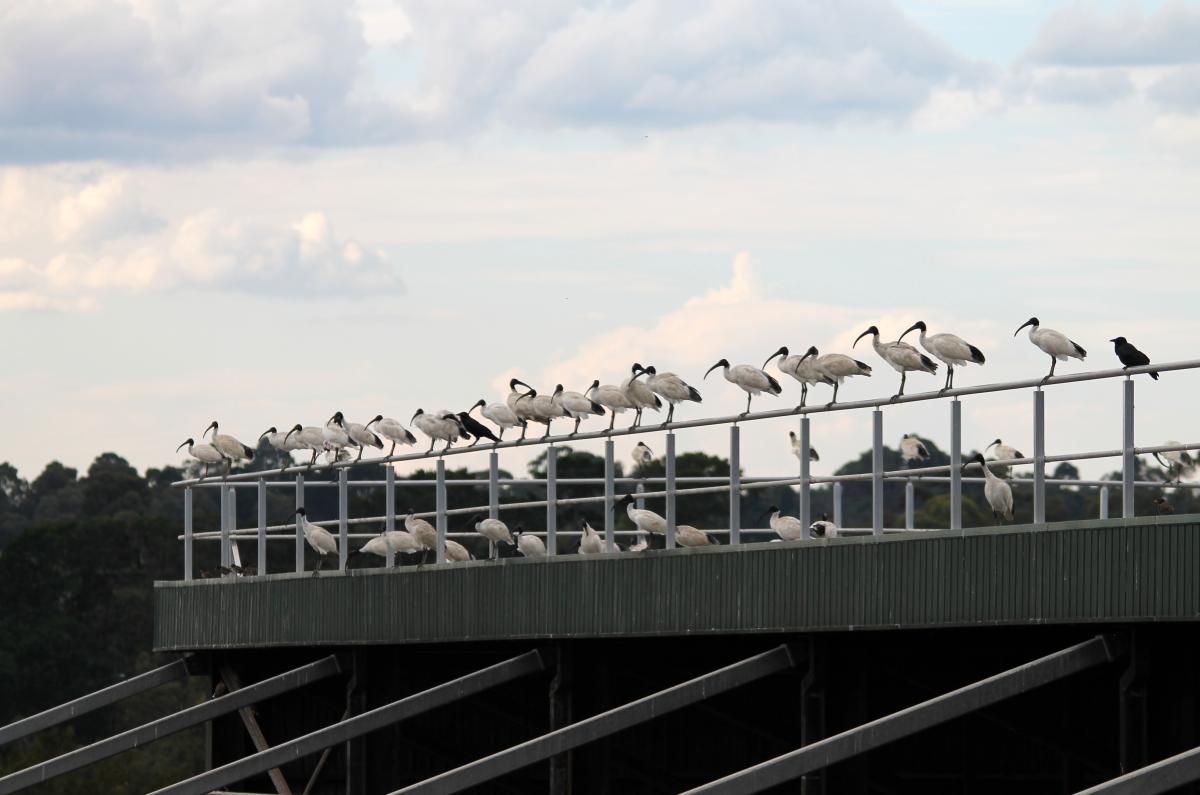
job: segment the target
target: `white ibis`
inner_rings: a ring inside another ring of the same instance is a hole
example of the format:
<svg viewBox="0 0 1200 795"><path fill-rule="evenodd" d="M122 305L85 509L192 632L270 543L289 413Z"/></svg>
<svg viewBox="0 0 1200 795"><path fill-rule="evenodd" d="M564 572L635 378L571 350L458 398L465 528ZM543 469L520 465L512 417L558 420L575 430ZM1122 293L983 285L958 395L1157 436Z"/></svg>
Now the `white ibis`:
<svg viewBox="0 0 1200 795"><path fill-rule="evenodd" d="M524 557L532 558L545 557L547 553L545 545L541 538L535 535L522 531L518 526L518 530L514 534L518 549Z"/></svg>
<svg viewBox="0 0 1200 795"><path fill-rule="evenodd" d="M513 378L510 382L510 392L506 397L506 405L517 419L522 428L520 440L525 438L527 427L529 421L537 421L532 402L524 400L530 393L534 392L533 388L519 379ZM525 386L528 391L524 392L518 390L517 385Z"/></svg>
<svg viewBox="0 0 1200 795"><path fill-rule="evenodd" d="M1176 473L1175 483L1180 483L1183 474L1193 466L1194 462L1188 452L1179 450L1155 453L1154 456L1167 471L1168 480L1173 468ZM1182 446L1180 442L1173 440L1163 441L1163 446Z"/></svg>
<svg viewBox="0 0 1200 795"><path fill-rule="evenodd" d="M605 539L598 531L594 530L586 520L581 521L581 528L582 534L578 550L580 554L599 554L605 552Z"/></svg>
<svg viewBox="0 0 1200 795"><path fill-rule="evenodd" d="M632 495L627 494L614 505L614 511L621 506L625 506L629 518L640 531L662 535L666 533L667 524L665 519L656 513L647 509L638 509Z"/></svg>
<svg viewBox="0 0 1200 795"><path fill-rule="evenodd" d="M324 449L336 452L353 445L346 426L342 411L336 411L324 425Z"/></svg>
<svg viewBox="0 0 1200 795"><path fill-rule="evenodd" d="M202 477L207 477L210 465L224 462L225 458L216 447L208 443L195 443L194 438L189 438L177 447L176 452L185 447L188 447L188 455L205 465Z"/></svg>
<svg viewBox="0 0 1200 795"><path fill-rule="evenodd" d="M503 543L511 546L515 543L512 535L506 524L498 519L485 517L481 515L474 515L469 522L469 526L493 544Z"/></svg>
<svg viewBox="0 0 1200 795"><path fill-rule="evenodd" d="M557 384L552 400L564 412L566 416L575 420L575 425L571 435L578 433L580 422L585 418L591 416L601 416L605 415L605 409L601 404L578 392L572 391L564 391L562 384Z"/></svg>
<svg viewBox="0 0 1200 795"><path fill-rule="evenodd" d="M1126 371L1131 367L1150 365L1150 358L1122 336L1109 340L1114 344L1114 352L1123 366ZM1152 371L1147 374L1154 380L1160 379L1158 373Z"/></svg>
<svg viewBox="0 0 1200 795"><path fill-rule="evenodd" d="M839 388L845 378L856 376L872 376L872 368L867 364L840 353L828 353L817 357L812 365L821 372L833 382L834 389L833 396L827 406L833 406L836 402Z"/></svg>
<svg viewBox="0 0 1200 795"><path fill-rule="evenodd" d="M615 423L616 415L631 409L635 410L638 408L622 387L611 385L601 385L597 378L586 393L588 398L610 412L610 423L609 430L613 429Z"/></svg>
<svg viewBox="0 0 1200 795"><path fill-rule="evenodd" d="M318 563L312 575L317 576L324 563L325 557L330 554L337 554L337 540L329 531L307 520L306 509L302 507L295 510L296 521L301 527L304 537L309 545L318 555Z"/></svg>
<svg viewBox="0 0 1200 795"><path fill-rule="evenodd" d="M412 446L416 444L417 439L410 431L397 420L392 418L386 418L381 415L377 415L365 426L369 429L374 428L374 432L383 438L391 442L391 447L387 456L394 455L397 444L408 446Z"/></svg>
<svg viewBox="0 0 1200 795"><path fill-rule="evenodd" d="M472 556L465 546L452 539L446 539L445 544L445 554L447 562L465 562L471 560Z"/></svg>
<svg viewBox="0 0 1200 795"><path fill-rule="evenodd" d="M674 373L658 373L654 366L643 368L637 363L633 366L639 370L634 379L643 374L647 375L646 384L650 390L664 399L669 403L669 412L664 424L669 424L673 419L673 413L676 405L684 401L703 402L699 391L687 384L684 380Z"/></svg>
<svg viewBox="0 0 1200 795"><path fill-rule="evenodd" d="M489 404L481 398L469 409L468 414L472 413L476 407L481 409L481 415L499 427L500 432L497 440L502 440L505 430L519 425L524 427L525 423L506 403L493 403Z"/></svg>
<svg viewBox="0 0 1200 795"><path fill-rule="evenodd" d="M838 526L832 521L830 521L827 514L822 514L821 518L810 525L810 531L814 537L837 537L839 530Z"/></svg>
<svg viewBox="0 0 1200 795"><path fill-rule="evenodd" d="M363 424L351 422L347 422L344 426L352 446L358 447L358 454L354 461L360 461L366 447L371 447L382 450L383 442L380 437Z"/></svg>
<svg viewBox="0 0 1200 795"><path fill-rule="evenodd" d="M854 345L865 336L872 335L872 344L877 354L895 370L901 374L900 389L893 399L903 396L907 372L912 371L936 374L938 364L909 344L898 340L890 343L881 343L880 332L874 324L856 338Z"/></svg>
<svg viewBox="0 0 1200 795"><path fill-rule="evenodd" d="M254 457L254 450L231 435L219 433L218 421L213 420L205 431L205 435L212 431L211 443L226 460L226 475L230 470L233 463L244 461L252 461Z"/></svg>
<svg viewBox="0 0 1200 795"><path fill-rule="evenodd" d="M1015 448L1002 442L1002 439L997 438L985 448L984 452L994 447L995 460L1007 460L1024 458L1025 456Z"/></svg>
<svg viewBox="0 0 1200 795"><path fill-rule="evenodd" d="M555 401L554 396L539 395L535 389L531 388L517 401L516 406L529 412L528 420L545 424L546 430L541 438L546 438L550 433L552 420L567 416L566 411Z"/></svg>
<svg viewBox="0 0 1200 795"><path fill-rule="evenodd" d="M929 460L930 454L928 450L920 438L913 434L904 434L900 442L899 448L901 456L909 466L915 463L921 463Z"/></svg>
<svg viewBox="0 0 1200 795"><path fill-rule="evenodd" d="M349 551L348 556L366 553L375 555L386 559L389 551L393 554L409 554L422 551L422 547L410 533L400 530L393 530L384 532L366 542L362 547Z"/></svg>
<svg viewBox="0 0 1200 795"><path fill-rule="evenodd" d="M677 525L675 537L677 544L684 547L714 546L719 544L716 538L694 527L686 525Z"/></svg>
<svg viewBox="0 0 1200 795"><path fill-rule="evenodd" d="M455 415L458 419L459 423L466 435L473 437L473 440L470 446L477 444L481 439L485 438L496 444L500 443L500 438L495 435L492 431L480 422L474 419L469 412L459 412Z"/></svg>
<svg viewBox="0 0 1200 795"><path fill-rule="evenodd" d="M777 506L771 506L766 513L770 515L769 526L781 539L789 541L804 539L804 528L800 520L795 517L783 515Z"/></svg>
<svg viewBox="0 0 1200 795"><path fill-rule="evenodd" d="M803 408L806 404L807 389L811 384L824 383L836 386L833 380L818 367L815 360L819 353L815 346L810 346L803 355L789 355L789 349L784 345L763 363L764 370L768 363L777 357L782 357L777 365L777 369L782 373L789 375L801 383L802 387L801 401L798 408Z"/></svg>
<svg viewBox="0 0 1200 795"><path fill-rule="evenodd" d="M731 366L727 359L722 358L705 373L704 379L715 369L721 368L725 379L747 393L747 403L743 416L749 414L752 398L764 392L776 396L780 395L782 391L780 383L762 369L751 365L741 364Z"/></svg>
<svg viewBox="0 0 1200 795"><path fill-rule="evenodd" d="M1029 336L1031 343L1050 356L1052 362L1050 371L1043 381L1053 377L1057 361L1065 361L1069 358L1084 360L1087 354L1086 350L1059 331L1041 327L1038 317L1032 317L1014 331L1014 337L1025 327L1030 327Z"/></svg>
<svg viewBox="0 0 1200 795"><path fill-rule="evenodd" d="M650 448L643 442L639 441L635 446L631 454L634 464L635 470L639 470L650 463L653 459L653 454Z"/></svg>
<svg viewBox="0 0 1200 795"><path fill-rule="evenodd" d="M646 409L660 410L662 404L660 398L644 383L638 379L641 373L641 366L635 363L631 369L631 375L622 382L621 387L630 401L634 404L636 412L635 419L631 427L638 427L641 423L643 412Z"/></svg>
<svg viewBox="0 0 1200 795"><path fill-rule="evenodd" d="M1013 520L1013 496L1011 488L1007 482L995 475L987 465L981 453L976 453L962 468L964 472L970 464L975 463L982 467L985 478L984 493L994 518L1009 521Z"/></svg>
<svg viewBox="0 0 1200 795"><path fill-rule="evenodd" d="M289 438L294 438L298 440L296 449L312 451L312 455L308 466L312 467L315 463L318 454L324 451L325 437L324 428L315 426L302 426L297 423L288 433Z"/></svg>
<svg viewBox="0 0 1200 795"><path fill-rule="evenodd" d="M802 448L798 435L793 431L789 431L790 444L793 455L800 459L802 455ZM820 457L816 450L810 446L809 451L809 457L811 461L819 461Z"/></svg>
<svg viewBox="0 0 1200 795"><path fill-rule="evenodd" d="M426 561L430 552L436 554L437 546L437 532L435 527L424 519L415 517L411 509L404 518L405 530L414 537L422 549L426 551Z"/></svg>
<svg viewBox="0 0 1200 795"><path fill-rule="evenodd" d="M461 427L457 417L447 411L440 411L435 414L426 413L419 407L409 423L413 425L430 439L430 446L426 453L432 452L436 441L445 441L447 445L443 448L443 452L451 447L453 443L459 439Z"/></svg>
<svg viewBox="0 0 1200 795"><path fill-rule="evenodd" d="M302 443L290 433L291 429L287 432L278 431L275 426L272 426L260 435L259 440L265 439L271 447L281 452L288 453L295 450L304 449Z"/></svg>
<svg viewBox="0 0 1200 795"><path fill-rule="evenodd" d="M947 366L947 378L942 391L950 389L953 385L955 367L970 364L985 364L984 354L977 348L954 334L942 333L927 335L927 327L923 321L917 321L899 337L900 341L908 333L914 330L920 330L919 340L922 348Z"/></svg>

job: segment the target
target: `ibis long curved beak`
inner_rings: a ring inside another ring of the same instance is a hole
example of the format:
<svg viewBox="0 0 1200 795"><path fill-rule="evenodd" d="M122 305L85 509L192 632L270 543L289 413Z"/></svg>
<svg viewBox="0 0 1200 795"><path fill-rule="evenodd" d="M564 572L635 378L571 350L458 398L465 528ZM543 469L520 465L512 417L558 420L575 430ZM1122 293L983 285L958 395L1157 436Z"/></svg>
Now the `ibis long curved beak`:
<svg viewBox="0 0 1200 795"><path fill-rule="evenodd" d="M205 430L203 435L207 435L209 431L216 429L218 426L216 421L213 421Z"/></svg>
<svg viewBox="0 0 1200 795"><path fill-rule="evenodd" d="M991 443L985 447L985 452L992 447L998 444L1000 440L998 440Z"/></svg>
<svg viewBox="0 0 1200 795"><path fill-rule="evenodd" d="M290 436L297 432L300 426L296 426L289 430L284 439L285 444L290 438Z"/></svg>
<svg viewBox="0 0 1200 795"><path fill-rule="evenodd" d="M1026 322L1016 329L1013 336L1015 337L1021 330L1028 326L1032 325L1030 321L1026 321Z"/></svg>
<svg viewBox="0 0 1200 795"><path fill-rule="evenodd" d="M868 329L858 336L852 345L852 348L856 346L858 341L859 341L864 337L870 334L875 333Z"/></svg>
<svg viewBox="0 0 1200 795"><path fill-rule="evenodd" d="M518 384L527 388L531 390L533 389L530 385L518 379L513 379L513 383Z"/></svg>
<svg viewBox="0 0 1200 795"><path fill-rule="evenodd" d="M766 360L764 362L761 369L765 369L770 362L777 357L781 356L785 356L788 354L788 350L786 346L782 347L774 353Z"/></svg>
<svg viewBox="0 0 1200 795"><path fill-rule="evenodd" d="M410 425L414 423L413 422L417 416L421 415L424 412L420 409L418 409L410 419Z"/></svg>
<svg viewBox="0 0 1200 795"><path fill-rule="evenodd" d="M706 379L711 372L719 367L723 366L722 362L718 362L711 367L709 369L705 374L704 379Z"/></svg>
<svg viewBox="0 0 1200 795"><path fill-rule="evenodd" d="M175 452L179 452L182 448L189 445L193 443L193 439L187 439L177 447Z"/></svg>
<svg viewBox="0 0 1200 795"><path fill-rule="evenodd" d="M902 340L905 335L910 332L919 329L919 324L914 324L904 331L898 338L898 340Z"/></svg>
<svg viewBox="0 0 1200 795"><path fill-rule="evenodd" d="M258 438L260 440L262 439L270 433L276 432L275 428L272 427L263 432Z"/></svg>

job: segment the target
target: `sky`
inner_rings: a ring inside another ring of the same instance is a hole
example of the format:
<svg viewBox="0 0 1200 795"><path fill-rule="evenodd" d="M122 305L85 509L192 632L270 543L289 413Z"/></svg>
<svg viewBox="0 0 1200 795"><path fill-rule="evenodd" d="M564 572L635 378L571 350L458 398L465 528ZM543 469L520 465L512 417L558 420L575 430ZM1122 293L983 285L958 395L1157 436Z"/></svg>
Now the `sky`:
<svg viewBox="0 0 1200 795"><path fill-rule="evenodd" d="M270 425L320 424L337 409L357 421L501 398L513 374L545 390L620 382L633 360L675 371L702 389L705 403L680 409L680 419L737 412L745 395L706 369L719 358L758 364L781 345L852 353L877 369L843 386L844 400L892 394L899 380L856 335L873 323L892 339L915 320L964 336L987 354L987 365L960 372L958 386L1042 375L1049 362L1013 329L1034 314L1088 348L1088 362L1060 365L1062 373L1115 365L1109 338L1123 334L1158 361L1194 359L1200 277L1200 3L1018 0L673 0L480 2L251 0L232 2L10 0L0 12L0 329L6 366L0 396L8 422L0 453L31 479L52 459L83 468L100 452L117 451L140 469L182 461L174 447L212 421L249 442ZM1049 453L1108 448L1119 444L1120 383L1052 387L1047 399ZM1138 443L1192 439L1197 376L1181 373L1138 384ZM1030 394L1009 393L964 401L964 445L979 448L998 436L1020 449L1031 449ZM870 447L870 416L849 412L813 418L819 475ZM794 472L786 435L794 420L746 424L741 462L748 475ZM886 409L885 438L893 446L905 431L948 445L948 407L934 402ZM680 431L678 447L726 454L726 429ZM784 378L784 396L757 399L758 408L796 405L800 386ZM535 450L504 452L501 465L519 472ZM1087 475L1117 468L1108 461L1080 465ZM941 383L916 373L910 392ZM623 459L636 439L617 441Z"/></svg>

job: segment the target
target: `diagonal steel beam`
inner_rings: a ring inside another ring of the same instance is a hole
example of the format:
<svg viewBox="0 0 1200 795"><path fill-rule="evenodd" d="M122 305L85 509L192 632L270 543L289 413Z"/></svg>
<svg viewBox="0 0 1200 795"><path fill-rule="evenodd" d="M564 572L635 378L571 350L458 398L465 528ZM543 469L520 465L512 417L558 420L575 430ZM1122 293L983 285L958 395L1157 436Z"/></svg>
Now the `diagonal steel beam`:
<svg viewBox="0 0 1200 795"><path fill-rule="evenodd" d="M0 778L0 795L5 795L94 763L244 707L339 673L340 669L336 657L332 656L258 682L226 695L218 697L84 747Z"/></svg>
<svg viewBox="0 0 1200 795"><path fill-rule="evenodd" d="M794 666L794 659L787 645L773 649L578 722L399 790L391 795L443 795L461 791L679 709Z"/></svg>
<svg viewBox="0 0 1200 795"><path fill-rule="evenodd" d="M1077 793L1077 795L1153 795L1170 791L1200 779L1200 746L1144 767Z"/></svg>
<svg viewBox="0 0 1200 795"><path fill-rule="evenodd" d="M1114 638L1098 636L1090 640L1051 654L809 745L688 791L688 795L738 795L759 792L998 702L1114 659L1120 653Z"/></svg>
<svg viewBox="0 0 1200 795"><path fill-rule="evenodd" d="M324 728L156 791L150 795L202 795L294 760L518 678L543 670L545 666L540 652L531 651L526 653L334 724Z"/></svg>
<svg viewBox="0 0 1200 795"><path fill-rule="evenodd" d="M189 676L187 664L189 658L184 658L136 676L52 708L9 724L0 728L0 746L75 718L142 692Z"/></svg>

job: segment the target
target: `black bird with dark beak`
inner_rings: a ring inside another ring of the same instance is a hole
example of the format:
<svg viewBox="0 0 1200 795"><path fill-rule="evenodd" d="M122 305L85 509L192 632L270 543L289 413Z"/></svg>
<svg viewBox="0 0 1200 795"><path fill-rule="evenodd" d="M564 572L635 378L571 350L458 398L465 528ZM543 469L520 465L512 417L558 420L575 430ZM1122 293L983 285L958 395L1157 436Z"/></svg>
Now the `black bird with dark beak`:
<svg viewBox="0 0 1200 795"><path fill-rule="evenodd" d="M1150 361L1148 357L1129 342L1122 336L1109 340L1114 343L1115 354L1124 366L1124 368L1149 365ZM1159 375L1155 372L1149 372L1150 377L1155 380L1159 380Z"/></svg>
<svg viewBox="0 0 1200 795"><path fill-rule="evenodd" d="M484 425L472 417L469 412L458 412L457 417L460 425L465 432L474 438L470 446L474 446L482 438L486 438L495 443L499 443L500 439L489 429ZM484 403L480 401L471 407L473 409Z"/></svg>

